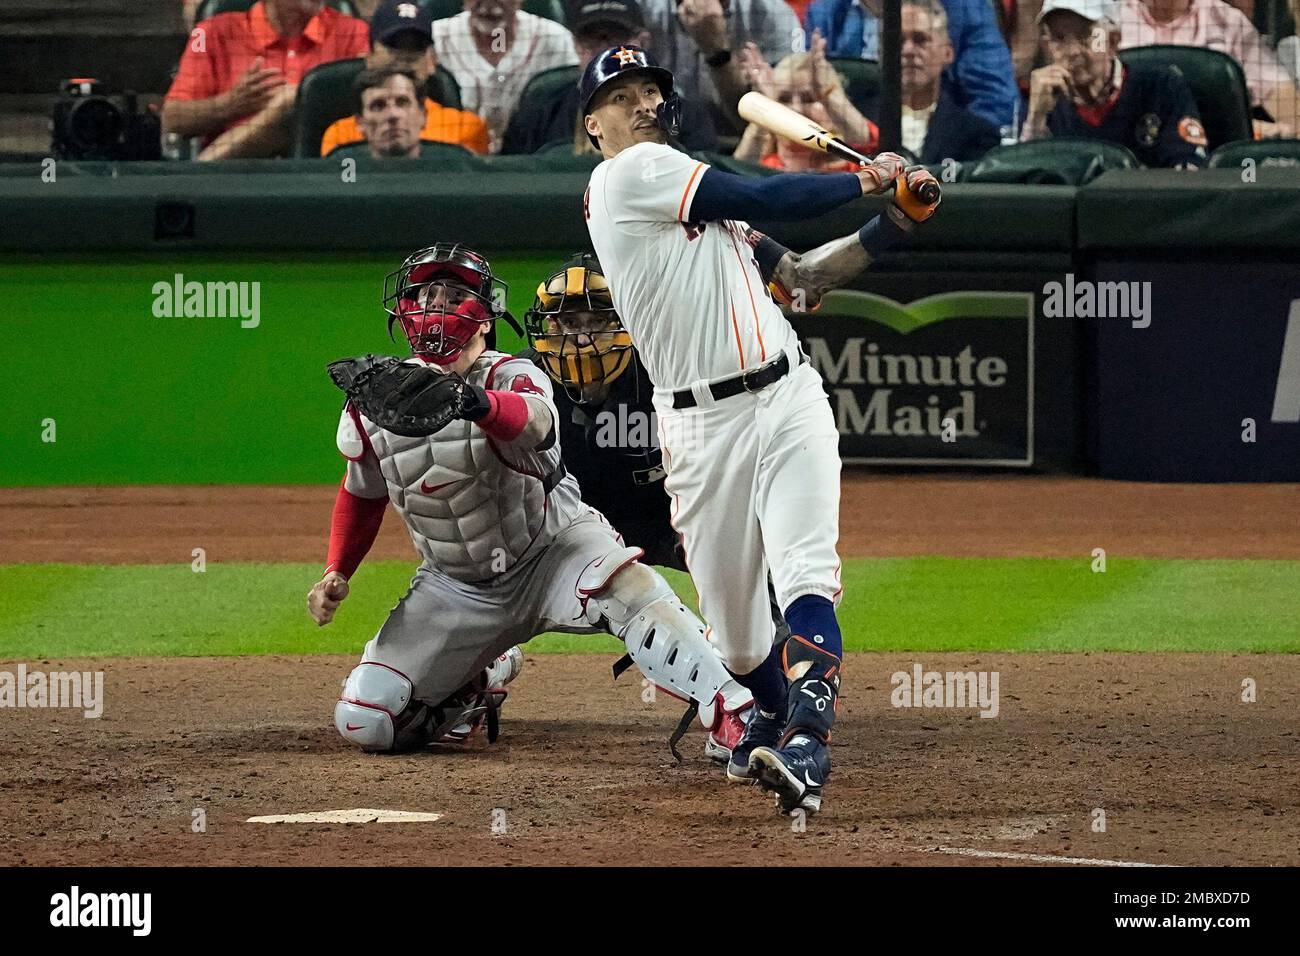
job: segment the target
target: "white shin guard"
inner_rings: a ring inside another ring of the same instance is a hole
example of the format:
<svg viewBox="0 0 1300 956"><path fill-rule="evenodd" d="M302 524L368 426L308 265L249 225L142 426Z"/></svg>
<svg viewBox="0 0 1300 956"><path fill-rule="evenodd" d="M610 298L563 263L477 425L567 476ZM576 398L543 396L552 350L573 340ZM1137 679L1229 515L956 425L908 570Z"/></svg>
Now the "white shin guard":
<svg viewBox="0 0 1300 956"><path fill-rule="evenodd" d="M654 568L637 562L644 552L636 548L620 548L587 566L580 578L577 590L587 601L587 619L594 624L604 623L612 633L624 641L629 656L645 676L667 692L698 704L698 720L709 731L717 727L722 713L742 710L752 702L752 694L729 675L713 645L707 639L702 621L681 602L665 579Z"/></svg>

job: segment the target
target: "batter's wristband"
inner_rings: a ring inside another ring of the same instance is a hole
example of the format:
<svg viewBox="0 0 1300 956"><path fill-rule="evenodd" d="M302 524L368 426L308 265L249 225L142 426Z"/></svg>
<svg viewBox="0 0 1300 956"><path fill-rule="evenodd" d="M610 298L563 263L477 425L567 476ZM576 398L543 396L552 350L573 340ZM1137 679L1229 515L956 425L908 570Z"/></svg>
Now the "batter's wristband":
<svg viewBox="0 0 1300 956"><path fill-rule="evenodd" d="M758 241L754 248L754 257L759 266L760 272L764 279L770 281L775 274L776 268L781 259L789 250L777 241L766 235L760 233Z"/></svg>
<svg viewBox="0 0 1300 956"><path fill-rule="evenodd" d="M887 216L879 214L859 230L858 237L861 246L875 259L882 253L906 238L907 232Z"/></svg>

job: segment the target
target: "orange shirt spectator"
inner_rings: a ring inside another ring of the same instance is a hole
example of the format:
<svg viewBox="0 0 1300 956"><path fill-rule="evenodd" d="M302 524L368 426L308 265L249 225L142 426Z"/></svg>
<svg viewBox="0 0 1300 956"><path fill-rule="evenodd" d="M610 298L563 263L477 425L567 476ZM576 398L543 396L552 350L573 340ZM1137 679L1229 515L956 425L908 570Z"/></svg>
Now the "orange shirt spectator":
<svg viewBox="0 0 1300 956"><path fill-rule="evenodd" d="M419 138L423 141L445 142L461 146L477 154L487 154L489 146L488 130L485 122L475 114L446 107L426 98L425 102L426 120ZM321 155L326 156L337 147L361 141L365 138L353 116L348 116L335 122L326 131L321 142Z"/></svg>
<svg viewBox="0 0 1300 956"><path fill-rule="evenodd" d="M367 23L310 0L261 0L245 12L221 13L199 24L191 32L178 71L164 102L164 128L182 135L201 135L208 141L275 108L275 120L285 126L292 109L292 97L301 78L315 65L365 55L369 45ZM169 110L169 105L210 103L204 110ZM247 151L229 155L258 155Z"/></svg>
<svg viewBox="0 0 1300 956"><path fill-rule="evenodd" d="M367 69L395 68L409 71L416 76L420 89L426 89L439 68L433 45L433 16L429 9L406 0L384 0L375 10L370 21L369 32L371 50L366 62ZM479 154L488 153L489 133L485 121L474 113L445 107L425 96L424 101L425 121L419 136L420 140L452 143ZM327 129L322 139L320 154L326 157L334 148L364 140L366 135L353 115L338 120Z"/></svg>

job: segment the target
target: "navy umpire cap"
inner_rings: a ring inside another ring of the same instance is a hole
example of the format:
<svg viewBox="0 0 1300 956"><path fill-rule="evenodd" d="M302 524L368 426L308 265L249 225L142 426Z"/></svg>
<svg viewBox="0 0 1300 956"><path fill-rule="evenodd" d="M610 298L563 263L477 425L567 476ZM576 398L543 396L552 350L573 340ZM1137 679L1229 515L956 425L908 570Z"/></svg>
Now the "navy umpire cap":
<svg viewBox="0 0 1300 956"><path fill-rule="evenodd" d="M659 124L669 136L677 136L680 130L681 99L674 91L673 73L659 65L652 55L638 46L627 44L607 49L594 57L588 64L579 82L579 94L583 120L590 113L593 99L604 85L620 75L633 71L647 73L660 89L663 99L656 111ZM592 144L598 148L597 139L589 134Z"/></svg>

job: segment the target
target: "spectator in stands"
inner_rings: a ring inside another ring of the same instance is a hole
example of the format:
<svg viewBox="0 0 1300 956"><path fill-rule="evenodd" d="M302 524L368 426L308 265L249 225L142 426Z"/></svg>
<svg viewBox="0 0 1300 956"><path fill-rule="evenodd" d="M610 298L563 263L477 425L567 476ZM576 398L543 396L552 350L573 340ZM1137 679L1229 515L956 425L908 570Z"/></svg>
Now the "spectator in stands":
<svg viewBox="0 0 1300 956"><path fill-rule="evenodd" d="M805 20L807 9L812 0L785 0L785 2L791 9L794 13L798 21L802 24Z"/></svg>
<svg viewBox="0 0 1300 956"><path fill-rule="evenodd" d="M827 128L836 130L844 140L860 152L869 155L878 150L878 129L848 101L839 74L825 61L823 40L810 52L789 54L774 68L769 65L755 44L746 44L741 53L741 67L755 89L805 115ZM787 171L808 172L849 171L856 168L855 164L823 152L778 138L755 124L748 124L733 158Z"/></svg>
<svg viewBox="0 0 1300 956"><path fill-rule="evenodd" d="M437 60L432 43L432 15L426 7L406 0L385 0L375 11L370 23L371 50L366 60L367 69L391 67L413 73L423 94L424 124L419 136L420 140L452 143L479 154L487 153L489 146L488 130L482 119L473 113L443 106L428 95L431 82L436 82ZM365 139L355 117L344 117L330 126L322 138L320 153L325 156L338 146Z"/></svg>
<svg viewBox="0 0 1300 956"><path fill-rule="evenodd" d="M1017 85L1023 96L1028 91L1029 73L1038 66L1046 64L1040 58L1039 28L1037 22L1037 16L1041 9L1043 0L993 0L994 11L1000 32L1009 49Z"/></svg>
<svg viewBox="0 0 1300 956"><path fill-rule="evenodd" d="M1293 35L1282 38L1277 45L1277 53L1280 61L1291 76L1293 80L1300 81L1300 35ZM1289 12L1296 29L1300 34L1300 0L1288 0Z"/></svg>
<svg viewBox="0 0 1300 956"><path fill-rule="evenodd" d="M599 53L613 46L632 44L654 52L653 39L645 27L643 14L636 0L579 0L568 5L565 19L573 33L573 43L582 69ZM532 153L554 143L571 144L575 154L597 154L582 123L577 82L567 85L540 109L517 111L506 132L501 152L507 154ZM710 111L699 99L683 98L680 145L689 152L714 150L717 146L717 133Z"/></svg>
<svg viewBox="0 0 1300 956"><path fill-rule="evenodd" d="M375 159L416 158L420 155L421 135L426 120L424 99L419 95L419 82L415 73L390 67L363 70L354 81L356 100L355 120L368 146L370 156Z"/></svg>
<svg viewBox="0 0 1300 956"><path fill-rule="evenodd" d="M1300 126L1300 102L1294 81L1244 13L1222 0L1122 0L1120 7L1121 48L1159 44L1193 45L1223 51L1237 60L1243 68L1253 106L1263 108L1276 123L1256 123L1258 135L1291 137Z"/></svg>
<svg viewBox="0 0 1300 956"><path fill-rule="evenodd" d="M163 134L176 133L184 137L204 137L206 145L199 159L272 156L284 153L289 146L292 111L298 83L306 72L321 63L364 55L367 45L367 24L324 6L322 0L260 0L247 11L218 14L198 25L190 35L176 76L165 98L161 117Z"/></svg>
<svg viewBox="0 0 1300 956"><path fill-rule="evenodd" d="M944 6L937 0L903 0L901 12L901 37L902 145L925 165L938 164L947 159L964 162L977 159L1001 141L999 127L958 104L951 90L942 83L943 72L954 61ZM867 104L867 115L878 117L878 106ZM821 36L815 33L814 45Z"/></svg>
<svg viewBox="0 0 1300 956"><path fill-rule="evenodd" d="M784 0L640 0L655 45L654 52L660 64L674 73L675 88L684 98L704 100L711 105L720 128L731 126L740 131L744 125L736 112L736 102L749 88L742 75L737 58L743 43L754 42L768 62L773 64L792 51L803 48L803 31L797 16Z"/></svg>
<svg viewBox="0 0 1300 956"><path fill-rule="evenodd" d="M462 105L484 119L488 127L491 153L500 150L506 130L524 88L534 75L553 68L578 64L571 34L561 25L519 10L523 0L464 0L465 11L456 16L433 22L433 38L438 57L460 86Z"/></svg>
<svg viewBox="0 0 1300 956"><path fill-rule="evenodd" d="M1046 0L1039 18L1043 40L1052 62L1032 73L1028 114L1022 138L1037 139L1051 136L1082 137L1108 141L1128 147L1147 167L1201 168L1206 162L1206 138L1191 91L1178 73L1164 66L1124 67L1117 56L1120 36L1114 0Z"/></svg>
<svg viewBox="0 0 1300 956"><path fill-rule="evenodd" d="M955 60L945 79L957 104L1000 128L1018 122L1019 97L1009 50L999 31L993 9L987 0L943 0ZM879 0L812 0L805 23L810 43L812 33L819 30L827 39L829 56L879 60Z"/></svg>

